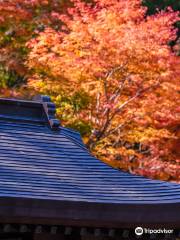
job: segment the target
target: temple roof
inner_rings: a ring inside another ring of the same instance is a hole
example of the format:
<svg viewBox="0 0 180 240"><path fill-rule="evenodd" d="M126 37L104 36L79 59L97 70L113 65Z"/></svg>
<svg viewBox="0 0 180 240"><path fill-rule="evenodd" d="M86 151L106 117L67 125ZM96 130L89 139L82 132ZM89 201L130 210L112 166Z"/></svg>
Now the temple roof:
<svg viewBox="0 0 180 240"><path fill-rule="evenodd" d="M180 209L180 184L148 179L141 176L134 175L112 168L91 155L84 145L78 132L61 126L59 122L55 118L55 107L48 97L40 98L35 101L28 101L5 99L0 99L0 216L19 218L23 217L47 219L57 219L57 221L71 220L75 225L79 221L82 225L85 220L89 224L93 224L96 222L104 226L109 224L117 226L124 224L150 223L155 224L179 224L180 217L177 213ZM28 212L22 214L22 209L28 209Z"/></svg>

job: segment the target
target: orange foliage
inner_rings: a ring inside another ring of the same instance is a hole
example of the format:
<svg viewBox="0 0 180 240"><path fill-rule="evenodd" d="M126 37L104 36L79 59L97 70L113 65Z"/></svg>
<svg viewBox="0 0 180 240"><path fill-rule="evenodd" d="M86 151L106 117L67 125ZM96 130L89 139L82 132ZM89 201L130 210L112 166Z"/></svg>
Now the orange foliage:
<svg viewBox="0 0 180 240"><path fill-rule="evenodd" d="M29 51L27 66L32 74L29 78L29 86L40 92L47 93L53 96L55 101L61 105L62 96L67 99L76 99L76 108L72 109L69 104L65 110L67 118L63 123L73 125L73 121L86 122L92 131L86 138L87 146L100 158L114 166L140 174L166 180L174 180L179 181L180 171L177 149L178 143L178 125L180 121L179 105L180 77L180 58L173 53L168 45L169 41L175 40L177 31L174 27L174 23L179 20L178 13L173 11L169 8L165 11L161 11L151 16L146 16L147 9L141 5L141 0L95 0L93 4L89 4L76 0L72 0L74 7L68 9L68 14L61 15L59 9L50 12L48 22L64 22L57 29L51 24L45 24L45 30L37 32L37 36L32 38L27 44ZM79 107L78 96L82 93L87 104ZM29 1L29 4L38 4L45 1ZM22 10L22 17L28 18ZM65 114L59 107L59 114ZM20 4L27 2L19 0Z"/></svg>
<svg viewBox="0 0 180 240"><path fill-rule="evenodd" d="M25 46L26 42L35 36L41 31L43 31L45 27L50 26L57 28L61 23L52 17L52 12L58 9L62 13L69 1L49 0L2 0L0 3L0 64L4 64L7 69L14 70L21 76L27 76L28 69L24 65L28 50Z"/></svg>

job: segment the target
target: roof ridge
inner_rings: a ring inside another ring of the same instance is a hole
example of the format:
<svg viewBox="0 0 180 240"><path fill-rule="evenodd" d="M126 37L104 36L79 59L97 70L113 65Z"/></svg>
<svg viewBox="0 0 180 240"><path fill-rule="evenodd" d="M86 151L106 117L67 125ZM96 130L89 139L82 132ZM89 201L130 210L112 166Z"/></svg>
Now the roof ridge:
<svg viewBox="0 0 180 240"><path fill-rule="evenodd" d="M42 103L44 110L46 114L47 119L52 130L58 130L60 125L60 121L56 118L55 113L56 115L56 105L52 102L50 97L45 95L38 95L34 97L33 100L37 101L41 103Z"/></svg>
<svg viewBox="0 0 180 240"><path fill-rule="evenodd" d="M44 125L49 125L52 131L53 130L59 130L60 122L55 116L56 112L56 108L55 104L51 101L50 97L46 96L36 96L33 100L33 101L29 100L15 99L0 98L0 119L5 120L10 120L14 122L36 123L40 123Z"/></svg>

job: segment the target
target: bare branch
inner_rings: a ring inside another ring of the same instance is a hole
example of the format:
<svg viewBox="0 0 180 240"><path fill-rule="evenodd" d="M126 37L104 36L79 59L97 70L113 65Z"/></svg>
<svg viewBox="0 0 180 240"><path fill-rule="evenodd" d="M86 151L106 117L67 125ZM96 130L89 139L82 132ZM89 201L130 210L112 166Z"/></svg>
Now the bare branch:
<svg viewBox="0 0 180 240"><path fill-rule="evenodd" d="M100 101L100 93L98 92L96 96L96 113L98 114L99 113Z"/></svg>
<svg viewBox="0 0 180 240"><path fill-rule="evenodd" d="M112 71L107 72L106 76L107 80L116 72L122 69L127 65L128 61L124 62L126 63L121 64L121 65L116 67L111 70Z"/></svg>
<svg viewBox="0 0 180 240"><path fill-rule="evenodd" d="M117 97L118 99L121 95L125 85L126 80L128 80L131 74L127 74L129 75L125 77L122 81L118 88L115 90L114 94L110 97L110 101L115 101Z"/></svg>
<svg viewBox="0 0 180 240"><path fill-rule="evenodd" d="M126 123L122 123L124 124L119 124L118 126L113 129L109 131L105 134L103 136L101 139L101 140L107 137L113 133L119 130L126 125L128 124Z"/></svg>
<svg viewBox="0 0 180 240"><path fill-rule="evenodd" d="M138 98L140 96L144 93L151 89L155 88L155 87L159 86L160 83L158 81L158 83L148 87L144 89L138 90L135 95L131 97L126 101L117 109L115 111L112 115L110 119L108 120L112 121L112 120L115 116L117 113L121 112L123 108L131 102Z"/></svg>

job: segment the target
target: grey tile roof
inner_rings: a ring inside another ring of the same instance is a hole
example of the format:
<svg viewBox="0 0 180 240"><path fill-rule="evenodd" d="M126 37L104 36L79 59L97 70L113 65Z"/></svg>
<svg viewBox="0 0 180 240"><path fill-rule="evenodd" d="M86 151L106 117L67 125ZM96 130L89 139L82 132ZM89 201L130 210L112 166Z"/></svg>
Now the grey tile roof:
<svg viewBox="0 0 180 240"><path fill-rule="evenodd" d="M42 122L38 123L35 121L19 121L1 116L0 119L0 198L16 198L39 199L79 202L114 204L128 204L132 205L141 204L177 204L180 211L180 185L178 184L149 179L139 176L132 175L119 170L114 169L92 156L85 147L79 134L74 131L60 126L58 130L52 131L50 127Z"/></svg>

